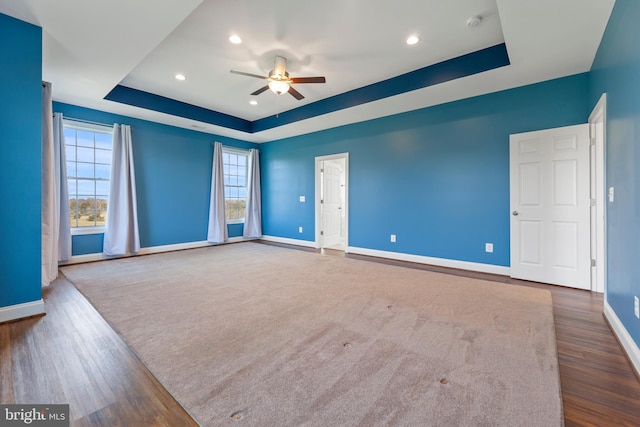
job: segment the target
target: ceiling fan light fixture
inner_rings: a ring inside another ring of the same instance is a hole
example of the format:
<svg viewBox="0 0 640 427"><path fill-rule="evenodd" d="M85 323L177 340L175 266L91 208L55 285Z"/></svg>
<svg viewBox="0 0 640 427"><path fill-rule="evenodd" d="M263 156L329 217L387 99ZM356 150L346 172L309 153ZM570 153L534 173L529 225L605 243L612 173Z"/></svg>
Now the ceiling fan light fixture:
<svg viewBox="0 0 640 427"><path fill-rule="evenodd" d="M290 87L289 83L285 81L272 80L274 81L270 81L268 85L271 91L279 95L280 94L288 92Z"/></svg>
<svg viewBox="0 0 640 427"><path fill-rule="evenodd" d="M233 44L241 44L242 42L242 41L241 37L235 34L234 34L230 36L229 37L229 41Z"/></svg>
<svg viewBox="0 0 640 427"><path fill-rule="evenodd" d="M313 83L326 83L326 79L324 76L310 77L304 77L290 78L289 74L286 70L286 58L276 55L274 62L274 69L266 76L233 70L229 70L232 73L269 81L266 85L254 91L249 95L254 96L259 95L266 91L270 90L277 95L288 93L300 102L305 97L293 87L292 84Z"/></svg>

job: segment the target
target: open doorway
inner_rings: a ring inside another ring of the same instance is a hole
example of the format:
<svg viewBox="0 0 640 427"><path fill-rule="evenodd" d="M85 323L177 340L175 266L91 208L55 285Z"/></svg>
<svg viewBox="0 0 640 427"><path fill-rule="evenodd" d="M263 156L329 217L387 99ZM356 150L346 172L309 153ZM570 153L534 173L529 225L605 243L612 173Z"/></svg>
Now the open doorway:
<svg viewBox="0 0 640 427"><path fill-rule="evenodd" d="M316 176L315 180L316 188L315 194L316 210L315 222L316 228L316 248L346 251L348 243L348 153L331 155L316 157L315 164Z"/></svg>

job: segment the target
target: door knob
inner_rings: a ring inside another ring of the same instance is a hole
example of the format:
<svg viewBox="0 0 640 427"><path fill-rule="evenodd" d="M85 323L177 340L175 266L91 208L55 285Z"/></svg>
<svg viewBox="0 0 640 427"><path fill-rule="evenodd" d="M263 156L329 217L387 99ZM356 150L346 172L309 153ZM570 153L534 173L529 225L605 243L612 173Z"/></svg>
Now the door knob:
<svg viewBox="0 0 640 427"><path fill-rule="evenodd" d="M514 210L512 213L513 216L517 216L519 215L518 211Z"/></svg>

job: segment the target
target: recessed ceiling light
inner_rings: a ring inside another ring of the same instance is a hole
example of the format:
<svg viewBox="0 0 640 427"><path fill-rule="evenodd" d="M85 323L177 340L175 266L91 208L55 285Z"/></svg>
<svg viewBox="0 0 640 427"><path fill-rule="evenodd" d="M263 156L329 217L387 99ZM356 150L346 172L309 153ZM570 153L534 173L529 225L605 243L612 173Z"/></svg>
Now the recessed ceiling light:
<svg viewBox="0 0 640 427"><path fill-rule="evenodd" d="M234 34L229 37L229 41L234 44L240 44L242 43L242 39L237 35Z"/></svg>
<svg viewBox="0 0 640 427"><path fill-rule="evenodd" d="M258 102L256 100L252 100L248 102L250 103L248 104L255 105L253 106L258 105Z"/></svg>
<svg viewBox="0 0 640 427"><path fill-rule="evenodd" d="M418 43L420 40L420 38L416 35L410 35L406 40L406 44L410 45L414 45Z"/></svg>
<svg viewBox="0 0 640 427"><path fill-rule="evenodd" d="M176 74L175 77L175 79L182 81L186 80L186 77L182 74Z"/></svg>

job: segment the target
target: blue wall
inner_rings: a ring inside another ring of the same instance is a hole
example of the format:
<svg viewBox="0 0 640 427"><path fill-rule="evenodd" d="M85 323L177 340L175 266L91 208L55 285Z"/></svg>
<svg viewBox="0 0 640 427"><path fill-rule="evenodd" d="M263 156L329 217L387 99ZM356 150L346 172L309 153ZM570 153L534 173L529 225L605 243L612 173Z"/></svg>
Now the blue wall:
<svg viewBox="0 0 640 427"><path fill-rule="evenodd" d="M638 23L640 16L640 3L636 0L617 0L592 68L590 86L590 108L594 107L602 93L607 93L606 156L606 185L615 187L615 201L607 205L607 300L636 343L640 347L640 321L633 316L633 296L640 296L640 270L638 266L640 259L640 49Z"/></svg>
<svg viewBox="0 0 640 427"><path fill-rule="evenodd" d="M343 152L350 152L349 246L505 266L509 266L509 134L582 123L586 122L588 115L588 73L477 97L393 116L268 143L261 145L263 216L263 231L265 235L314 241L314 157ZM494 243L494 253L485 253L485 242ZM390 243L389 236L397 234L397 243ZM299 195L306 195L306 203L299 203ZM298 226L303 226L304 234L298 234Z"/></svg>
<svg viewBox="0 0 640 427"><path fill-rule="evenodd" d="M85 120L108 124L118 123L131 125L136 176L137 205L141 248L206 240L208 219L213 147L212 143L217 140L224 145L242 148L255 148L256 144L151 122L61 103L54 103L54 111L63 113L65 117ZM73 255L102 252L102 235L79 235L73 237L72 246ZM230 237L242 236L242 224L228 225Z"/></svg>
<svg viewBox="0 0 640 427"><path fill-rule="evenodd" d="M314 241L314 156L350 152L350 245L367 248L507 266L509 262L508 134L584 122L603 91L608 94L607 127L607 185L616 187L616 202L607 205L607 299L636 343L640 343L640 324L633 314L633 296L640 294L640 271L636 266L640 249L640 146L640 49L637 28L640 1L618 0L590 73L565 78L261 145L263 212L263 231L268 235ZM41 28L0 14L0 67L5 75L0 87L0 196L5 202L0 209L0 307L40 300L41 132ZM250 149L254 144L59 103L53 108L70 117L112 124L116 122L133 125L141 241L143 247L205 240L212 151L211 141L218 140L224 144ZM101 252L102 235L74 236L74 255ZM229 225L231 236L241 235L242 225ZM494 242L494 254L484 253L484 242ZM399 236L396 245L388 242L391 232ZM307 196L307 203L298 202L299 195Z"/></svg>
<svg viewBox="0 0 640 427"><path fill-rule="evenodd" d="M41 71L42 37L40 28L0 14L0 69L2 73L0 84L0 201L0 280L0 307L39 300L41 296L41 133L42 76Z"/></svg>

